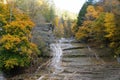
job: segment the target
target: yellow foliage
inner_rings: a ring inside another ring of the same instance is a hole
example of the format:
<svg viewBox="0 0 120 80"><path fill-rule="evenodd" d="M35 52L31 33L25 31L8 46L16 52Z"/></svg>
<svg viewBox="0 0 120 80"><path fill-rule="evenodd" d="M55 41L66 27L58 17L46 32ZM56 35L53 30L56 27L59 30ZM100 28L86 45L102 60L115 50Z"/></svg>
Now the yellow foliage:
<svg viewBox="0 0 120 80"><path fill-rule="evenodd" d="M32 49L25 46L21 46L20 48L21 50L20 54L25 54L29 56L33 53L33 50Z"/></svg>
<svg viewBox="0 0 120 80"><path fill-rule="evenodd" d="M0 27L4 26L7 22L4 17L4 15L0 14Z"/></svg>
<svg viewBox="0 0 120 80"><path fill-rule="evenodd" d="M111 42L109 46L112 48L114 48L118 46L118 43L114 42Z"/></svg>
<svg viewBox="0 0 120 80"><path fill-rule="evenodd" d="M14 7L13 9L12 7L12 16L10 13L10 6L6 4L7 5L2 5L0 2L0 24L3 24L1 25L0 26L2 28L1 35L0 43L1 47L0 52L0 69L11 69L15 67L13 66L18 66L23 67L28 66L30 62L30 59L34 57L31 54L37 55L38 51L39 52L36 45L30 42L31 34L32 29L35 25L30 19L27 15L23 14L23 12L18 9Z"/></svg>
<svg viewBox="0 0 120 80"><path fill-rule="evenodd" d="M104 10L102 6L97 6L96 9L97 12L100 13L104 12Z"/></svg>
<svg viewBox="0 0 120 80"><path fill-rule="evenodd" d="M56 26L54 27L58 27L59 22L59 18L57 17L55 17L53 21L53 24Z"/></svg>
<svg viewBox="0 0 120 80"><path fill-rule="evenodd" d="M112 13L106 13L105 18L105 22L107 22L112 23L110 22L114 21L114 14Z"/></svg>
<svg viewBox="0 0 120 80"><path fill-rule="evenodd" d="M83 26L88 27L92 24L93 21L87 20L83 22Z"/></svg>
<svg viewBox="0 0 120 80"><path fill-rule="evenodd" d="M43 3L43 0L38 0L38 2L37 2L40 7Z"/></svg>
<svg viewBox="0 0 120 80"><path fill-rule="evenodd" d="M7 34L9 35L4 35L0 41L1 44L4 44L2 47L8 50L16 47L16 45L20 43L21 42L20 38L16 37L18 36L14 36Z"/></svg>
<svg viewBox="0 0 120 80"><path fill-rule="evenodd" d="M98 12L96 11L94 6L90 5L91 6L88 6L87 10L87 14L86 15L87 19L91 19L91 16L93 18L97 18L98 16Z"/></svg>
<svg viewBox="0 0 120 80"><path fill-rule="evenodd" d="M9 11L8 5L3 5L5 4L0 3L0 13L4 15L6 14L6 16Z"/></svg>
<svg viewBox="0 0 120 80"><path fill-rule="evenodd" d="M99 6L95 6L97 7L91 5L89 6L88 6L87 10L87 14L86 15L87 19L89 19L93 18L91 19L95 18L95 19L99 17L100 14L104 11L103 7Z"/></svg>
<svg viewBox="0 0 120 80"><path fill-rule="evenodd" d="M14 68L14 66L18 66L18 63L16 58L12 58L5 61L5 66L7 69L12 68Z"/></svg>
<svg viewBox="0 0 120 80"><path fill-rule="evenodd" d="M95 12L95 10L94 6L90 5L89 5L87 9L87 12L92 12L90 13Z"/></svg>
<svg viewBox="0 0 120 80"><path fill-rule="evenodd" d="M87 27L83 26L82 27L81 26L75 36L77 40L81 40L84 39L89 36L88 32L89 34L89 29Z"/></svg>
<svg viewBox="0 0 120 80"><path fill-rule="evenodd" d="M75 37L76 37L77 40L81 40L87 37L87 34L80 32L82 33L76 33Z"/></svg>
<svg viewBox="0 0 120 80"><path fill-rule="evenodd" d="M23 36L27 34L30 34L30 32L34 26L34 24L30 21L15 21L11 22L11 23L6 25L5 27L4 25L5 32L11 34L12 35L16 35L14 34L21 36L22 35Z"/></svg>
<svg viewBox="0 0 120 80"><path fill-rule="evenodd" d="M105 18L104 22L105 20L105 24L104 24L106 29L105 30L107 33L108 34L104 37L107 37L111 39L115 37L112 36L114 36L117 29L116 27L114 14L112 13L106 13Z"/></svg>

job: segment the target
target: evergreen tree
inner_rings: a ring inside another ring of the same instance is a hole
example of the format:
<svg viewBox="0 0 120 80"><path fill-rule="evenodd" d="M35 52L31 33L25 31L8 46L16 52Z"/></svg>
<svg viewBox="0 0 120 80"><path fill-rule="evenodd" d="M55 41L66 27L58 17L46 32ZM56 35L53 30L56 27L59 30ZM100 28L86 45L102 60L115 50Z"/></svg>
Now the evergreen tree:
<svg viewBox="0 0 120 80"><path fill-rule="evenodd" d="M85 20L85 16L87 7L88 7L88 3L87 2L85 3L84 4L79 13L77 20L77 26L81 26L83 21Z"/></svg>

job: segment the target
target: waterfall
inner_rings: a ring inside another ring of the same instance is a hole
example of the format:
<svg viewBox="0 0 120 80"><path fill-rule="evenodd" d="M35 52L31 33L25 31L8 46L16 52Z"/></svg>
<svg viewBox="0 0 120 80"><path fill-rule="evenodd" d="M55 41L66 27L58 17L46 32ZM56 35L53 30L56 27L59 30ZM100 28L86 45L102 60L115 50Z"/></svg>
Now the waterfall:
<svg viewBox="0 0 120 80"><path fill-rule="evenodd" d="M61 50L67 47L71 47L72 45L69 43L73 40L72 39L68 39L62 38L59 40L55 42L57 43L52 43L50 46L50 47L52 51L53 58L52 59L51 66L53 70L53 72L52 70L53 74L57 74L63 71L63 68L61 66L61 60L63 51ZM65 44L65 42L68 43L70 44Z"/></svg>
<svg viewBox="0 0 120 80"><path fill-rule="evenodd" d="M71 40L68 39L62 38L60 40L56 40L56 43L54 43L50 44L50 48L52 52L51 53L52 57L53 55L51 62L50 61L50 65L49 69L51 70L50 74L47 75L52 75L53 76L58 74L62 72L63 70L62 66L61 65L61 61L62 63L61 59L63 54L62 48L63 49L67 47L71 47L72 45L69 43L73 40L69 39ZM44 79L46 75L42 75L39 79L36 80L43 80L43 77ZM68 43L70 44L65 44L65 42Z"/></svg>
<svg viewBox="0 0 120 80"><path fill-rule="evenodd" d="M62 71L61 64L61 60L62 52L61 43L59 42L56 43L54 43L50 45L50 49L52 50L52 54L53 56L50 67L52 67L49 69L52 69L52 73L50 74L54 74L52 75L60 73ZM46 75L42 75L39 79L36 80L43 80L43 79L45 76Z"/></svg>
<svg viewBox="0 0 120 80"><path fill-rule="evenodd" d="M53 73L56 74L60 72L61 72L62 69L61 68L60 63L61 65L61 60L62 52L61 43L53 43L55 44L51 44L50 47L53 52L52 53L53 57L52 61L51 66L53 70Z"/></svg>

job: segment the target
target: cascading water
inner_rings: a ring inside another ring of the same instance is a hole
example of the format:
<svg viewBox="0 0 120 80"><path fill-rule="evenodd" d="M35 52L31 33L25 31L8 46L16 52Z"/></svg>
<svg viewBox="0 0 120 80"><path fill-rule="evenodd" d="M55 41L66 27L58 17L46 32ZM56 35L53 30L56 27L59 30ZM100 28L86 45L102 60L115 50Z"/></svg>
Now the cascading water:
<svg viewBox="0 0 120 80"><path fill-rule="evenodd" d="M60 43L62 43L60 39L59 41L55 41L57 42L55 43L50 44L50 48L52 52L51 53L53 57L52 58L51 63L50 61L51 65L50 63L50 70L53 72L49 74L54 75L60 73L62 71L61 64L62 48L62 44ZM42 80L45 76L44 74L43 76L42 76L37 80Z"/></svg>
<svg viewBox="0 0 120 80"><path fill-rule="evenodd" d="M61 60L63 51L61 50L67 47L71 47L73 45L69 44L64 44L64 41L66 43L70 43L71 41L72 40L68 40L64 38L59 39L61 40L56 41L56 43L51 44L50 47L52 51L53 58L52 59L51 65L53 72L52 70L53 74L57 74L63 71L63 68L61 66Z"/></svg>
<svg viewBox="0 0 120 80"><path fill-rule="evenodd" d="M112 63L115 61L105 62L105 66L103 63L103 60L97 56L97 52L93 50L95 49L94 48L92 49L87 45L85 45L81 43L73 43L75 42L71 39L67 39L63 38L59 40L58 41L57 39L55 43L50 44L52 58L48 61L49 63L46 68L46 71L40 75L39 79L36 80L118 80L120 79L119 74L120 76L120 66L115 63L116 64ZM77 48L75 47L81 47L79 48L75 49ZM81 48L82 47L84 48Z"/></svg>
<svg viewBox="0 0 120 80"><path fill-rule="evenodd" d="M62 52L61 43L54 43L56 44L51 44L50 47L53 52L52 51L53 57L52 61L51 66L53 70L53 74L56 74L62 70L60 64L61 64L61 60Z"/></svg>

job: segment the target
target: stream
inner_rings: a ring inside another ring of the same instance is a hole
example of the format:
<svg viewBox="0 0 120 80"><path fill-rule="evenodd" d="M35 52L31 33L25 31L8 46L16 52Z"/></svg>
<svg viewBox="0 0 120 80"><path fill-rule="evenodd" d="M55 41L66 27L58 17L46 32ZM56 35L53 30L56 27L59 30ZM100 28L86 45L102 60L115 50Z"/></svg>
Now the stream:
<svg viewBox="0 0 120 80"><path fill-rule="evenodd" d="M73 39L69 39L61 38L60 40L56 40L56 42L51 44L50 47L52 56L53 56L50 62L48 67L46 69L46 73L42 74L37 80L120 80L120 65L115 61L109 60L111 61L105 61L98 56L96 52L93 50L87 45L80 43L74 43L74 41ZM77 47L82 47L80 48L75 48Z"/></svg>

